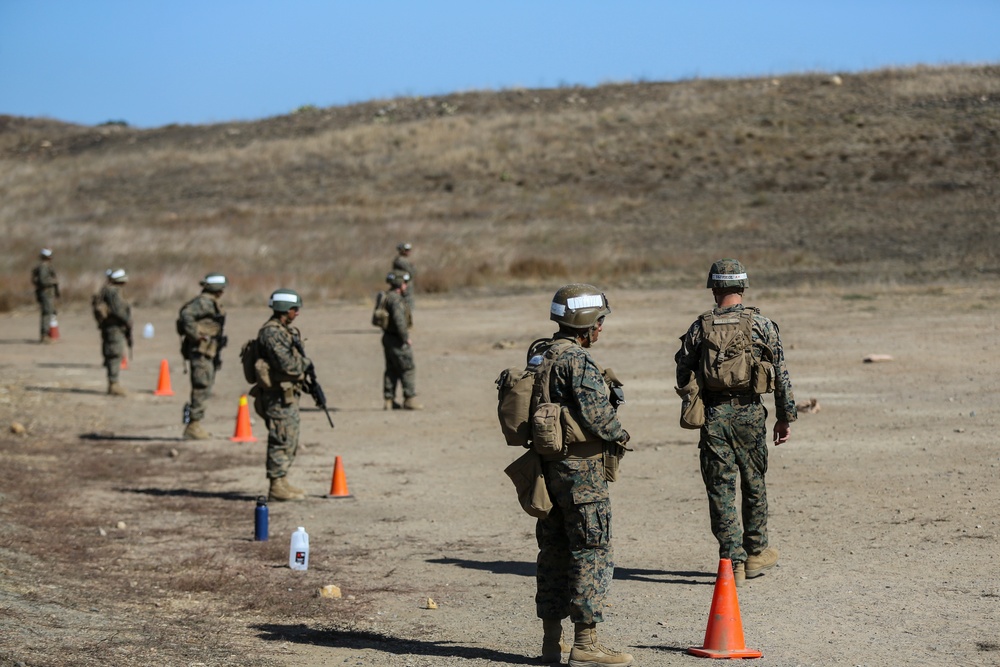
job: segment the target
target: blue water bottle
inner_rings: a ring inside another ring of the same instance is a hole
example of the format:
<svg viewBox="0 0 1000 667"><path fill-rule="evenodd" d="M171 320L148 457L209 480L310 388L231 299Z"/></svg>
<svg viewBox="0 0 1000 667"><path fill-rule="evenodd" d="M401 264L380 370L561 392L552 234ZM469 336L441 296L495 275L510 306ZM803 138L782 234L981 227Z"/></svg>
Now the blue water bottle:
<svg viewBox="0 0 1000 667"><path fill-rule="evenodd" d="M267 500L265 496L258 497L255 512L255 520L254 537L255 541L268 541L269 523L268 508L266 502Z"/></svg>

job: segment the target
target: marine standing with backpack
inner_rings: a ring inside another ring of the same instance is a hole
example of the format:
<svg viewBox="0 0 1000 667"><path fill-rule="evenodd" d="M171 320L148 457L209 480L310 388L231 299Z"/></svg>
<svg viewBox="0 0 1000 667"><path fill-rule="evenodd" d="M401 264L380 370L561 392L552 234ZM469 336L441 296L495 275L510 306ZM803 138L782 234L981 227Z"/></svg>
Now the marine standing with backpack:
<svg viewBox="0 0 1000 667"><path fill-rule="evenodd" d="M383 387L384 409L388 410L400 407L407 410L419 410L424 407L416 400L415 363L409 330L412 325L412 315L410 307L405 298L410 277L408 273L395 271L387 274L386 280L390 288L380 303L387 313L386 324L381 341L385 359L385 369L383 377ZM395 402L396 386L401 384L404 401L401 406Z"/></svg>
<svg viewBox="0 0 1000 667"><path fill-rule="evenodd" d="M570 651L569 664L575 666L608 665L631 666L633 656L606 648L597 641L596 624L602 622L606 596L610 587L614 569L611 536L611 511L608 482L614 480L618 462L629 439L609 398L609 384L588 350L602 334L604 319L611 311L604 293L589 284L570 284L558 289L550 305L550 319L559 324L559 331L549 340L536 341L528 352L529 360L555 346L563 346L550 365L548 399L570 415L559 419L574 422L573 431L583 435L559 453L542 455L542 468L552 507L547 516L537 520L536 614L543 622L542 661L559 662L563 651ZM568 616L574 624L574 641L571 648L562 641L562 619Z"/></svg>
<svg viewBox="0 0 1000 667"><path fill-rule="evenodd" d="M57 313L56 308L56 299L60 296L58 279L52 264L52 250L44 247L40 252L40 262L32 269L32 282L35 289L35 294L41 310L40 331L40 343L52 343L53 341L50 334L52 323Z"/></svg>
<svg viewBox="0 0 1000 667"><path fill-rule="evenodd" d="M259 330L255 345L256 367L256 383L249 393L255 398L255 410L265 421L268 431L266 473L269 480L269 501L296 501L305 499L305 490L291 485L287 479L288 472L296 457L300 427L299 401L305 385L307 369L313 364L302 352L300 331L291 325L297 317L303 301L298 293L289 289L279 289L271 294L269 300L272 316Z"/></svg>
<svg viewBox="0 0 1000 667"><path fill-rule="evenodd" d="M102 354L107 372L108 386L108 395L124 396L128 393L119 382L119 374L126 347L131 347L133 322L130 305L121 291L128 280L128 275L123 268L106 271L107 282L92 299L93 312L101 333L102 343Z"/></svg>
<svg viewBox="0 0 1000 667"><path fill-rule="evenodd" d="M756 577L777 564L779 550L769 546L767 527L768 511L765 481L768 457L766 420L767 414L760 395L774 391L776 419L773 429L773 444L780 445L790 438L790 422L796 421L797 413L777 325L754 308L742 304L743 294L749 283L746 269L736 259L721 259L712 264L706 287L711 288L717 306L697 319L681 339L681 347L675 355L677 386L683 387L696 376L704 406L704 423L700 428L699 448L701 473L708 494L711 529L719 543L720 557L732 560L736 585L742 585L746 578ZM736 499L737 475L742 495L742 523L737 511Z"/></svg>
<svg viewBox="0 0 1000 667"><path fill-rule="evenodd" d="M221 366L220 354L227 341L224 331L226 314L220 300L228 283L224 275L210 272L201 282L202 292L180 309L177 324L178 333L182 336L181 353L190 366L191 393L186 412L187 423L183 435L184 439L199 440L209 439L210 434L200 425L205 413L205 405L211 393L217 371Z"/></svg>

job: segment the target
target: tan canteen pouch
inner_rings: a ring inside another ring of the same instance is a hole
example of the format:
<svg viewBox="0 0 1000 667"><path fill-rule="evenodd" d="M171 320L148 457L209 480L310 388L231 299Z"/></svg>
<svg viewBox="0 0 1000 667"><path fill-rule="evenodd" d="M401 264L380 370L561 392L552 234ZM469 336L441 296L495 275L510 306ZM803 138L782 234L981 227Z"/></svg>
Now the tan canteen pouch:
<svg viewBox="0 0 1000 667"><path fill-rule="evenodd" d="M692 373L690 381L683 388L675 386L675 390L681 398L680 427L687 429L699 429L705 424L705 412L699 384L695 373Z"/></svg>
<svg viewBox="0 0 1000 667"><path fill-rule="evenodd" d="M528 450L508 466L504 471L514 484L521 507L528 514L536 518L546 518L552 508L552 503L545 484L541 456L533 450Z"/></svg>

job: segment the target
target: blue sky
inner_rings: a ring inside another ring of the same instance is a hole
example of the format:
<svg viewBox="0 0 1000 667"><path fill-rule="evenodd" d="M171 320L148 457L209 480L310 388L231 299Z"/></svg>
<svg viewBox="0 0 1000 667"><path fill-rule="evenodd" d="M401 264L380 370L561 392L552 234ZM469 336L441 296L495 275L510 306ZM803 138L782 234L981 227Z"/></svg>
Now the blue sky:
<svg viewBox="0 0 1000 667"><path fill-rule="evenodd" d="M503 0L395 0L0 0L0 114L45 117L89 125L118 119L139 127L249 120L287 113L302 105L331 106L375 99L476 90L726 77L764 76L811 71L846 73L892 66L1000 63L1000 0L680 1Z"/></svg>

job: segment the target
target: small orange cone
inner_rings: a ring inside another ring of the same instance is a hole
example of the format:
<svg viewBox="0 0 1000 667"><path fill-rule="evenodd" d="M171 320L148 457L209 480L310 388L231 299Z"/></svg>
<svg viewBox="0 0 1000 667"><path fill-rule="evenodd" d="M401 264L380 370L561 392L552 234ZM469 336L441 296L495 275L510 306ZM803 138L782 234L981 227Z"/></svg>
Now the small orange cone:
<svg viewBox="0 0 1000 667"><path fill-rule="evenodd" d="M758 650L746 648L731 560L721 558L703 647L690 647L687 652L693 656L713 658L760 658L763 654Z"/></svg>
<svg viewBox="0 0 1000 667"><path fill-rule="evenodd" d="M234 442L256 442L257 440L252 433L248 404L248 400L246 395L242 395L240 399L234 435L229 439Z"/></svg>
<svg viewBox="0 0 1000 667"><path fill-rule="evenodd" d="M330 493L325 497L330 498L341 498L352 497L348 490L346 479L341 458L339 455L335 457L335 462Z"/></svg>
<svg viewBox="0 0 1000 667"><path fill-rule="evenodd" d="M127 356L123 355L122 360L120 366L121 370L128 370L129 366Z"/></svg>
<svg viewBox="0 0 1000 667"><path fill-rule="evenodd" d="M157 389L154 391L154 395L161 396L173 396L173 392L171 386L168 361L163 359L160 366L160 371Z"/></svg>
<svg viewBox="0 0 1000 667"><path fill-rule="evenodd" d="M48 333L49 338L54 341L59 339L59 332L57 319L54 317L52 317L49 324Z"/></svg>

